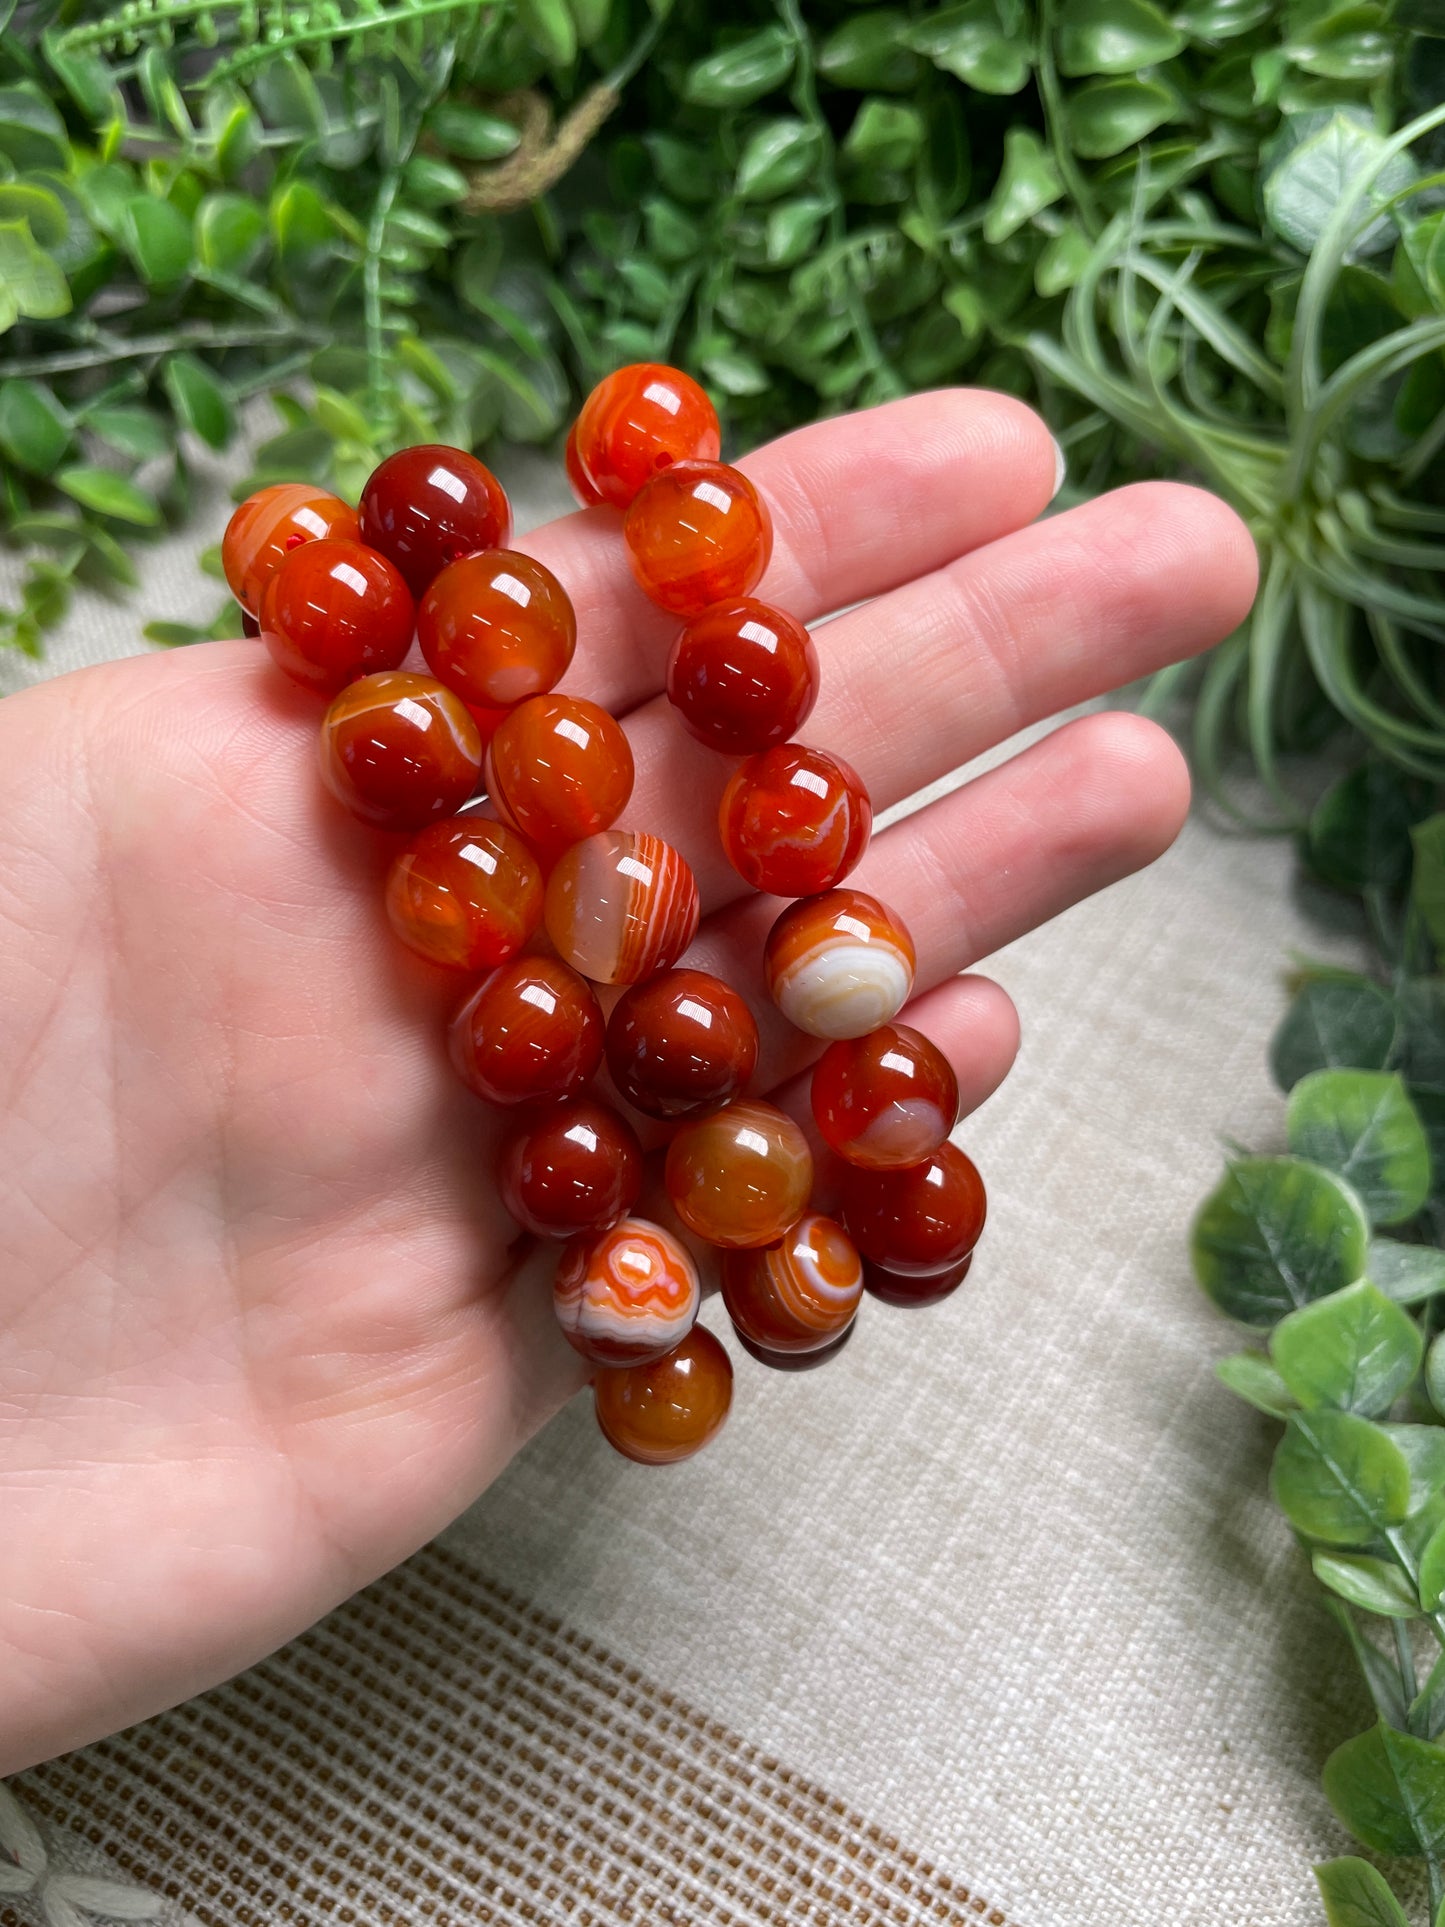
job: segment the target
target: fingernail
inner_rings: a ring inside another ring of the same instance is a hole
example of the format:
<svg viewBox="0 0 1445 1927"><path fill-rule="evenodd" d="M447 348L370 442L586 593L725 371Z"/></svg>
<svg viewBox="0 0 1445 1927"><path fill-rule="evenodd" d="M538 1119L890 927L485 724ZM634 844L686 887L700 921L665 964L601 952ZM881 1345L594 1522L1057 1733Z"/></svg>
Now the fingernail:
<svg viewBox="0 0 1445 1927"><path fill-rule="evenodd" d="M1051 437L1055 456L1055 479L1050 501L1057 497L1064 484L1067 474L1067 463L1064 450L1056 438Z"/></svg>

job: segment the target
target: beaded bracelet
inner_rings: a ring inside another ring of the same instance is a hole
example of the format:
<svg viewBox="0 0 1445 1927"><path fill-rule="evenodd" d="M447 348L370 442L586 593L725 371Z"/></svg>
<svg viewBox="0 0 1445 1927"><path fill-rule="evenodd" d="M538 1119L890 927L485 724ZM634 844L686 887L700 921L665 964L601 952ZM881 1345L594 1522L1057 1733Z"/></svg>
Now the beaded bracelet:
<svg viewBox="0 0 1445 1927"><path fill-rule="evenodd" d="M852 1334L863 1291L895 1306L935 1303L962 1283L985 1218L985 1192L975 1166L952 1142L958 1087L947 1057L918 1030L894 1021L913 991L915 950L901 918L845 881L868 847L873 813L864 782L843 759L792 740L817 701L820 663L805 625L752 595L771 559L772 519L753 482L721 461L718 417L701 388L679 370L643 363L611 374L589 396L566 443L566 471L583 506L620 509L630 569L649 599L682 624L667 660L666 693L690 735L736 763L718 811L722 848L745 887L792 900L767 935L763 974L782 1017L825 1045L811 1072L811 1112L821 1141L848 1167L839 1223L812 1207L814 1164L808 1136L784 1110L748 1094L760 1043L747 1001L715 975L679 964L699 928L700 898L690 865L659 836L615 827L631 796L634 764L626 733L602 707L555 690L577 649L577 617L563 585L544 565L510 548L511 510L498 480L469 453L434 445L400 451L367 481L358 510L305 484L267 487L237 508L222 544L225 573L253 631L290 678L330 698L320 733L321 774L332 795L365 823L409 836L388 870L385 910L399 939L432 963L477 977L448 1031L453 1065L472 1092L517 1116L497 1169L500 1196L524 1233L563 1243L552 1293L563 1334L592 1365L596 1417L617 1450L645 1464L687 1458L718 1432L732 1401L727 1351L697 1319L702 1283L688 1238L714 1250L731 1327L747 1353L778 1369L804 1369L835 1356ZM622 1105L671 1130L655 1218L633 1215L644 1186L644 1151ZM604 1063L617 1103L589 1089ZM402 668L415 638L430 675ZM605 1019L595 985L621 990Z"/></svg>

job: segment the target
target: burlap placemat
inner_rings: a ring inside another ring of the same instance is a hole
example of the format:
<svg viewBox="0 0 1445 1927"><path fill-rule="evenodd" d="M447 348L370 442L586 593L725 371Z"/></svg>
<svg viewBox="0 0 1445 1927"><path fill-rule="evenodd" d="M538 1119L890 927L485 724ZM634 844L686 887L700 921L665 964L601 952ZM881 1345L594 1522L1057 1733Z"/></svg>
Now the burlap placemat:
<svg viewBox="0 0 1445 1927"><path fill-rule="evenodd" d="M993 1922L995 1927L1317 1927L1308 1860L1344 1845L1317 1789L1320 1759L1365 1713L1331 1647L1264 1486L1269 1432L1213 1383L1209 1362L1232 1342L1190 1283L1182 1246L1189 1213L1218 1170L1217 1132L1268 1145L1280 1128L1262 1059L1291 945L1344 957L1289 897L1286 847L1225 837L1196 821L1168 860L992 961L1022 1009L1025 1049L1016 1077L961 1133L991 1183L992 1221L967 1290L919 1315L867 1304L856 1342L825 1372L785 1378L739 1358L734 1421L708 1454L658 1475L610 1455L578 1400L446 1537L258 1670L133 1732L20 1777L0 1829L28 1892L0 1906L3 1925L121 1917L265 1927L281 1922L851 1923ZM148 613L198 612L213 594L193 576L194 531L150 568L140 601ZM134 614L104 615L92 603L71 622L61 662L132 646Z"/></svg>

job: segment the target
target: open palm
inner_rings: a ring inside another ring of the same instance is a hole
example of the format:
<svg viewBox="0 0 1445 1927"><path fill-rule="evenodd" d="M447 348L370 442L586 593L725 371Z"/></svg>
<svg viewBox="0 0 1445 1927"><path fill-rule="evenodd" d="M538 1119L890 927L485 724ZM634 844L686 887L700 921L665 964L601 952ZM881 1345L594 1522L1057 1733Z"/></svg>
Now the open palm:
<svg viewBox="0 0 1445 1927"><path fill-rule="evenodd" d="M254 642L121 661L53 681L0 704L0 1775L155 1711L256 1659L431 1536L476 1495L583 1378L551 1318L544 1252L517 1261L490 1175L499 1125L451 1074L443 1040L459 981L401 950L381 916L381 878L396 844L351 822L322 791L315 764L316 701L287 685ZM1055 450L1036 416L1000 396L953 391L801 430L744 463L774 505L778 542L761 594L810 620L859 603L819 632L825 691L805 735L855 763L882 809L1039 719L1213 642L1240 621L1254 589L1254 551L1240 523L1212 497L1164 484L1130 489L1034 524L1054 489ZM1188 779L1170 739L1138 717L1096 714L1077 721L878 835L857 876L905 916L920 953L917 1019L954 1059L966 1110L999 1084L1017 1048L1017 1020L1001 989L965 972L978 958L1162 852L1182 824ZM729 766L686 738L659 692L670 626L630 584L616 515L601 509L555 522L522 544L557 572L578 605L581 644L568 685L625 715L639 776L623 825L654 830L678 845L697 870L706 919L691 957L743 988L764 1026L758 1090L788 1085L812 1048L771 1014L757 976L762 935L777 905L744 896L718 850L713 812Z"/></svg>

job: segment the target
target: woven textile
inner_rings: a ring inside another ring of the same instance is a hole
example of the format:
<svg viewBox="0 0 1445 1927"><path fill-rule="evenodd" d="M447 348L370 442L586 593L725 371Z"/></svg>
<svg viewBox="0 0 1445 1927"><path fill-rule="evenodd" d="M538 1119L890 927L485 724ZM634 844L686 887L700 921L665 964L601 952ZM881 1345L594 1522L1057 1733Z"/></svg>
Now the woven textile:
<svg viewBox="0 0 1445 1927"><path fill-rule="evenodd" d="M1281 1127L1262 1061L1290 948L1349 956L1287 892L1288 848L1226 837L1197 820L1167 861L990 961L1022 1010L1025 1049L1015 1078L960 1134L990 1181L991 1223L966 1290L921 1315L866 1304L858 1339L824 1372L783 1377L740 1358L733 1423L699 1460L659 1475L618 1461L576 1401L445 1538L252 1674L123 1736L22 1776L14 1788L58 1869L94 1855L156 1899L157 1918L254 1927L290 1921L723 1924L1071 1927L1318 1927L1308 1861L1345 1846L1317 1788L1324 1752L1366 1719L1294 1550L1264 1491L1271 1430L1218 1389L1209 1366L1234 1341L1191 1284L1182 1245L1190 1212L1219 1170L1218 1132L1268 1147ZM192 572L198 531L155 558L138 601L145 613L198 614L215 600ZM87 605L73 621L55 666L134 646L135 614ZM34 1882L0 1920L71 1927Z"/></svg>

